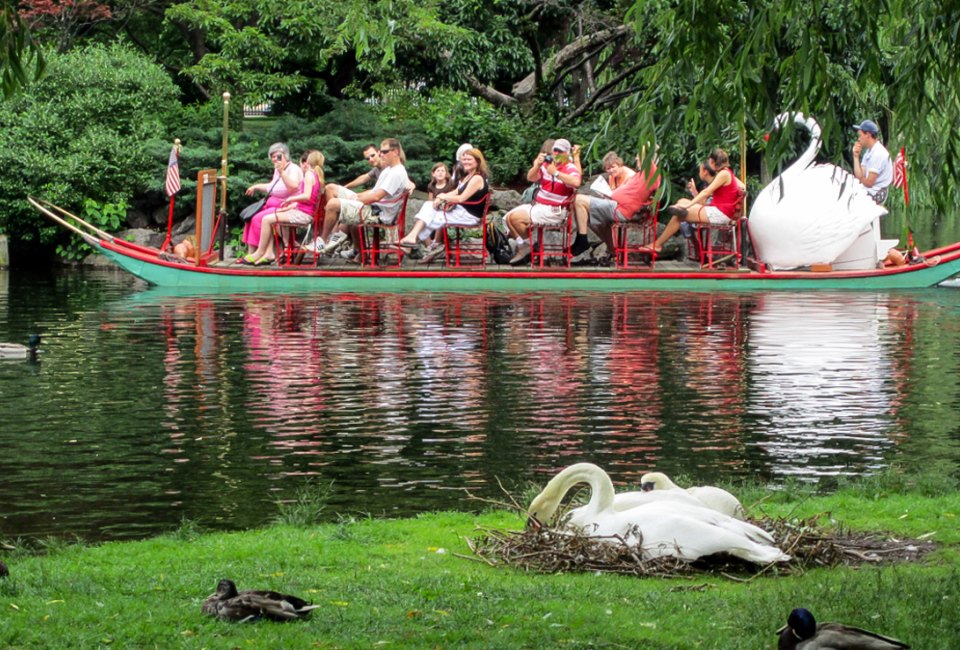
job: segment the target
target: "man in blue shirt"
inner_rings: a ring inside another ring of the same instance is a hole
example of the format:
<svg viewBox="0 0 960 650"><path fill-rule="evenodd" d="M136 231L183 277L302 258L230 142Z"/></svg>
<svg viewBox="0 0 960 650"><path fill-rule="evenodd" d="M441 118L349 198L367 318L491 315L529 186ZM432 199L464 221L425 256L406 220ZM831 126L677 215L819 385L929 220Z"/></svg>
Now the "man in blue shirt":
<svg viewBox="0 0 960 650"><path fill-rule="evenodd" d="M869 195L879 204L885 203L887 195L887 190L893 179L893 165L888 151L879 140L879 130L877 124L870 120L864 120L859 124L853 125L853 129L857 130L858 136L857 142L852 146L854 176L866 187ZM866 152L861 160L861 153L865 148Z"/></svg>

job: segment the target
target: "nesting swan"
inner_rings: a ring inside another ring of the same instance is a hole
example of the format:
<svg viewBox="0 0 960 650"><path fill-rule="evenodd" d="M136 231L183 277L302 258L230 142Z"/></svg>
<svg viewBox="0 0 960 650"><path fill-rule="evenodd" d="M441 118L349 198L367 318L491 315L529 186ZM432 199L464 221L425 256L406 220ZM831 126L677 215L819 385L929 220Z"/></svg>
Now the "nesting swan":
<svg viewBox="0 0 960 650"><path fill-rule="evenodd" d="M832 264L834 269L875 268L877 263L896 242L881 242L879 218L887 213L886 209L873 201L864 185L850 173L833 164L813 164L821 145L821 129L812 117L805 118L802 114L783 113L776 118L773 128L779 128L792 119L810 133L810 144L801 156L760 192L754 201L749 216L749 233L759 259L774 269L790 269L818 264Z"/></svg>
<svg viewBox="0 0 960 650"><path fill-rule="evenodd" d="M665 474L658 472L652 472L644 475L641 479L641 488L649 494L686 494L697 500L701 506L709 508L738 519L745 519L745 511L738 499L726 490L711 486L699 486L683 489L676 485Z"/></svg>
<svg viewBox="0 0 960 650"><path fill-rule="evenodd" d="M567 526L591 536L602 537L620 536L626 544L639 545L645 557L671 556L690 561L715 553L727 553L752 562L765 564L791 559L773 545L774 539L761 528L698 505L691 505L682 491L669 490L633 494L621 503L640 503L620 510L615 507L615 496L612 482L603 470L593 464L581 463L567 468L551 480L544 489L531 503L528 510L530 516L543 523L552 523L562 500L571 487L583 481L591 485L590 503L572 513Z"/></svg>

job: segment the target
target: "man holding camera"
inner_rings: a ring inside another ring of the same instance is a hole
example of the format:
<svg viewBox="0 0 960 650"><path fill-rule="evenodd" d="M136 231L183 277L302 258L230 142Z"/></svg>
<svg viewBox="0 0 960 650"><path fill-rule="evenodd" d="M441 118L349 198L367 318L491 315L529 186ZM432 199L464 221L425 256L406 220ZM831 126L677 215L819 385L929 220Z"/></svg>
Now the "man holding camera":
<svg viewBox="0 0 960 650"><path fill-rule="evenodd" d="M511 265L523 264L529 260L530 252L530 243L525 240L531 224L558 225L567 218L567 205L581 183L581 172L571 159L571 143L563 138L555 140L551 153L539 153L527 174L527 179L532 182L539 180L539 186L533 204L521 205L508 212L505 218L512 240L516 245L516 253L510 261Z"/></svg>

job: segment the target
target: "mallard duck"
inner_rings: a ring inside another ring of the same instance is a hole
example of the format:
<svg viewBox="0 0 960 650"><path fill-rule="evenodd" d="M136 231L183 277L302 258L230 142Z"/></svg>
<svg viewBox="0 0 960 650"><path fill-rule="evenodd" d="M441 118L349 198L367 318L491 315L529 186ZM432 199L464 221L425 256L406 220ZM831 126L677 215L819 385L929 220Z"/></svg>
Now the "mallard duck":
<svg viewBox="0 0 960 650"><path fill-rule="evenodd" d="M700 486L683 489L672 482L665 474L658 472L652 472L644 475L641 479L641 488L646 491L662 490L671 491L683 491L699 500L701 505L738 519L745 519L745 511L737 498L727 491L713 486Z"/></svg>
<svg viewBox="0 0 960 650"><path fill-rule="evenodd" d="M567 468L551 481L529 506L528 513L537 522L552 523L564 495L575 483L586 482L592 486L590 503L574 512L566 526L590 536L613 538L618 535L626 543L639 545L646 557L670 556L692 561L704 556L719 553L727 553L752 562L765 563L790 560L788 556L773 545L773 538L760 528L699 505L690 505L673 500L652 502L618 511L614 507L613 483L602 469L589 463L582 463Z"/></svg>
<svg viewBox="0 0 960 650"><path fill-rule="evenodd" d="M208 597L202 605L201 611L206 614L230 621L250 621L262 618L281 622L307 617L310 611L318 607L297 597L272 591L246 591L238 592L235 583L228 579L223 579L218 584L216 592Z"/></svg>
<svg viewBox="0 0 960 650"><path fill-rule="evenodd" d="M24 360L29 358L32 361L36 361L37 353L41 340L39 335L34 334L29 337L28 345L0 342L0 360Z"/></svg>
<svg viewBox="0 0 960 650"><path fill-rule="evenodd" d="M858 628L836 623L823 623L818 625L812 613L803 608L796 608L789 615L787 624L778 630L779 639L778 646L779 650L889 650L906 649L910 646L900 641Z"/></svg>

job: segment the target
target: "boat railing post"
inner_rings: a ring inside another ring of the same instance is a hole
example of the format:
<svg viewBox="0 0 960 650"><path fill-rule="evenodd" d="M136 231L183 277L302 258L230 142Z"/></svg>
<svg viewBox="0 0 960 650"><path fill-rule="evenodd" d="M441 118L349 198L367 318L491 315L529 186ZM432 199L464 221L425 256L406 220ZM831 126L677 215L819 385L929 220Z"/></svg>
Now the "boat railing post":
<svg viewBox="0 0 960 650"><path fill-rule="evenodd" d="M229 105L231 96L229 92L223 92L223 99L224 104L223 123L222 150L221 171L220 176L221 186L219 220L220 224L219 233L219 260L224 261L227 226L227 212L226 207L227 187L228 153L229 111Z"/></svg>

